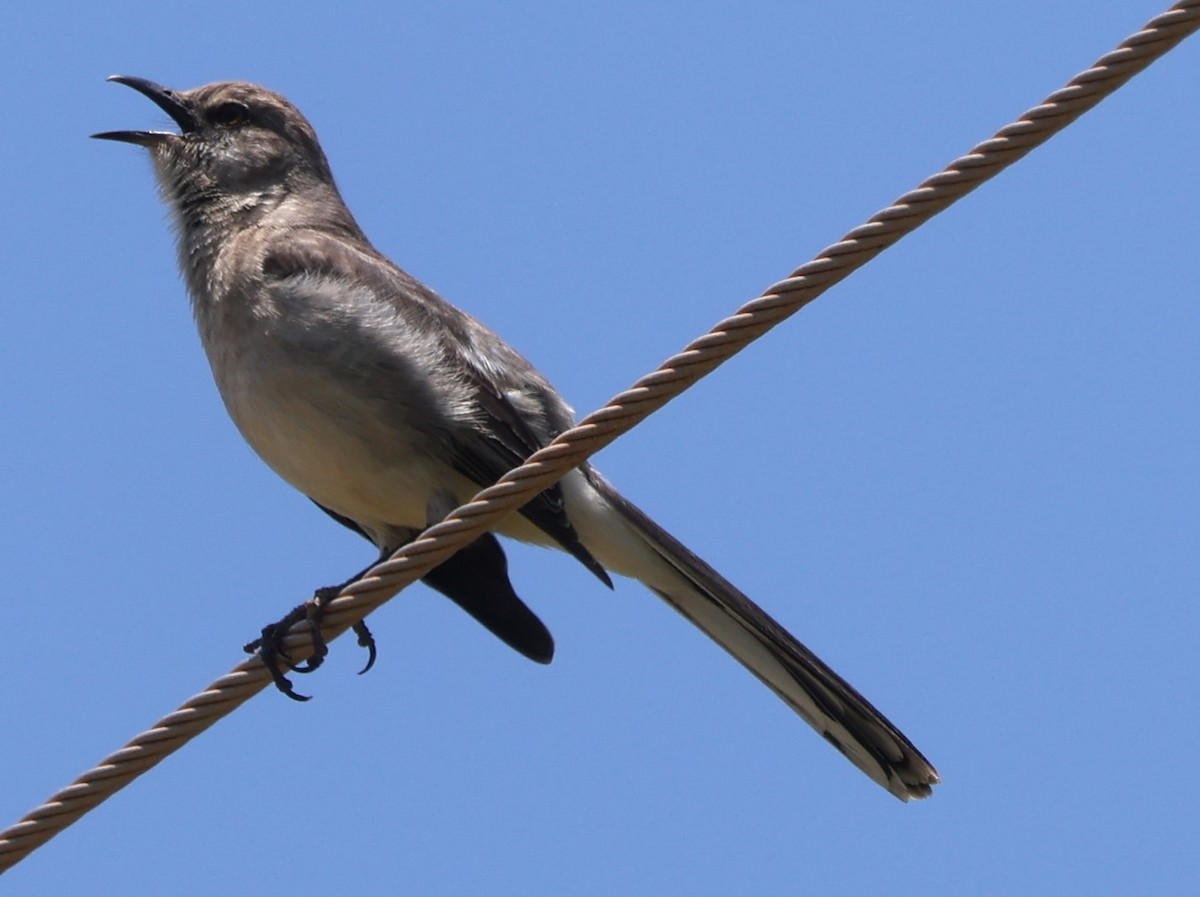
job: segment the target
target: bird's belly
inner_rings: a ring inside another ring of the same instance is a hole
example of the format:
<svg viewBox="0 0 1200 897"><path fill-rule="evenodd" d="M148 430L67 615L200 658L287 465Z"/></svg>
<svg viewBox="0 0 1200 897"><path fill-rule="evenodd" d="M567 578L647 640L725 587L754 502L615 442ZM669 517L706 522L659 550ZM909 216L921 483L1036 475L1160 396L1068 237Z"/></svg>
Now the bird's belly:
<svg viewBox="0 0 1200 897"><path fill-rule="evenodd" d="M239 431L263 461L288 483L324 507L354 521L379 545L394 545L397 530L422 530L482 488L455 469L447 455L449 450L423 430L404 421L414 416L437 420L436 410L425 407L419 415L395 398L389 402L362 397L357 390L344 388L328 370L323 374L286 363L264 364L262 351L244 353L240 364L229 364L224 356L213 359L218 386L228 411ZM497 531L521 540L549 545L549 537L517 512L503 519Z"/></svg>
<svg viewBox="0 0 1200 897"><path fill-rule="evenodd" d="M446 475L426 446L415 444L414 434L386 426L367 409L353 409L346 398L320 394L320 386L298 390L222 390L229 412L242 435L261 458L287 482L323 506L357 522L374 537L393 527L424 528L430 504Z"/></svg>

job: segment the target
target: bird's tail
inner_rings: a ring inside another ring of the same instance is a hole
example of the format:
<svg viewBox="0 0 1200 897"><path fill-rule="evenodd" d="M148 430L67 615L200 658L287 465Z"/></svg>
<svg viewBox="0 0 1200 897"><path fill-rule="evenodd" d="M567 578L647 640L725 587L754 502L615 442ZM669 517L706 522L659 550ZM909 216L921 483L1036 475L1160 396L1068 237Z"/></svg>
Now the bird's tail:
<svg viewBox="0 0 1200 897"><path fill-rule="evenodd" d="M849 684L741 592L589 469L584 474L608 506L620 514L626 533L607 533L587 540L601 562L615 571L641 580L757 676L856 766L901 800L927 797L939 779L935 769L906 737Z"/></svg>

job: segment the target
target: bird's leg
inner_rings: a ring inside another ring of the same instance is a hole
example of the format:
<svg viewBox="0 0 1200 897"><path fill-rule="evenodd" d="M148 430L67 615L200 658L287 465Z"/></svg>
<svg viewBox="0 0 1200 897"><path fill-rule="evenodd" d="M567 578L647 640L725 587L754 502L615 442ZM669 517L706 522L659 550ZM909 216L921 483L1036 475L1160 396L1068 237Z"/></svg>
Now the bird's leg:
<svg viewBox="0 0 1200 897"><path fill-rule="evenodd" d="M295 608L278 621L264 627L259 638L245 645L244 650L248 653L259 653L277 688L287 696L298 701L307 701L309 697L296 692L282 669L285 664L297 673L308 674L321 666L329 650L321 631L321 625L327 604L335 598L346 585L359 579L371 567L367 567L340 585L317 589L312 598ZM313 648L311 656L299 664L293 665L284 645L284 639L293 625L304 620L308 625ZM352 628L358 638L358 644L368 650L368 659L360 674L367 672L374 664L377 656L376 643L364 621L358 621Z"/></svg>

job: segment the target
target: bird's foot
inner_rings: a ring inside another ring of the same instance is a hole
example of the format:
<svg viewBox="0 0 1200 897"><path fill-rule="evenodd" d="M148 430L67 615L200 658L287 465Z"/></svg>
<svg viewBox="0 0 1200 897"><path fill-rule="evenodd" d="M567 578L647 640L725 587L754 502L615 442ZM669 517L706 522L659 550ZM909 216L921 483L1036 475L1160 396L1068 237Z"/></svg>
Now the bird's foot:
<svg viewBox="0 0 1200 897"><path fill-rule="evenodd" d="M311 672L320 666L328 649L320 632L321 609L318 592L314 598L296 607L281 619L264 627L259 638L245 645L244 650L249 654L258 653L278 690L293 700L306 701L311 697L297 693L284 671L284 667L302 673ZM292 626L301 621L307 621L314 651L309 659L300 664L293 664L284 642Z"/></svg>
<svg viewBox="0 0 1200 897"><path fill-rule="evenodd" d="M329 650L320 628L327 604L340 593L342 586L319 588L312 598L294 609L278 621L264 627L260 637L244 646L245 651L252 654L258 652L278 689L292 700L307 701L312 697L297 693L282 669L285 665L293 671L302 674L311 673L321 666ZM291 627L302 620L307 624L313 649L309 659L293 665L284 644L284 640ZM360 621L352 625L360 646L367 648L369 653L367 662L359 675L371 669L377 657L375 641L364 621Z"/></svg>

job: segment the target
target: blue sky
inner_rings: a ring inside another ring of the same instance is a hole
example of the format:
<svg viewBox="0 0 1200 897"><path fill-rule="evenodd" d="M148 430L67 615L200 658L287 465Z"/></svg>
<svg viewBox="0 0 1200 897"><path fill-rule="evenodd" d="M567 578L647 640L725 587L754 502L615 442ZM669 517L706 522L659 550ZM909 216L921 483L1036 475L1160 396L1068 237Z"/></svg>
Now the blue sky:
<svg viewBox="0 0 1200 897"><path fill-rule="evenodd" d="M940 769L945 782L928 802L902 806L852 768L756 682L637 584L608 593L565 556L512 546L513 581L555 633L559 654L548 669L523 661L434 593L414 587L371 618L382 655L368 677L351 641L339 642L303 707L266 692L7 873L3 885L23 895L245 892L249 888L361 894L1185 894L1200 885L1195 841L1200 549L1200 432L1197 403L1200 43L1186 43L1060 136L855 275L595 459L618 486L786 624L898 723ZM1163 8L1154 2L866 3L358 3L71 4L51 1L0 10L5 264L0 312L0 486L5 580L0 825L8 824L238 661L241 643L316 587L341 579L370 559L369 547L323 517L254 458L225 417L196 338L147 160L137 148L86 140L94 130L165 126L165 116L134 92L102 80L117 71L184 87L231 77L260 81L290 96L316 125L348 203L383 252L505 335L549 375L582 414L596 407L714 322L1066 81Z"/></svg>

